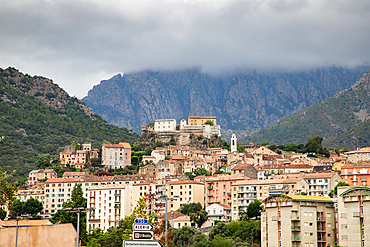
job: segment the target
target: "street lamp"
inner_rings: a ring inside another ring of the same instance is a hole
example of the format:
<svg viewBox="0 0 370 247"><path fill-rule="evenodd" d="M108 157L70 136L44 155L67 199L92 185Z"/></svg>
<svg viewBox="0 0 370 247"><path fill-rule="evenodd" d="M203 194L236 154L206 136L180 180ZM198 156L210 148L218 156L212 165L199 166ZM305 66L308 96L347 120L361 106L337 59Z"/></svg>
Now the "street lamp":
<svg viewBox="0 0 370 247"><path fill-rule="evenodd" d="M62 210L66 211L67 212L76 212L78 216L77 223L77 232L76 243L76 247L78 247L79 243L79 235L80 219L80 213L83 212L88 212L96 209L94 208L86 208L81 207L77 208L63 208Z"/></svg>

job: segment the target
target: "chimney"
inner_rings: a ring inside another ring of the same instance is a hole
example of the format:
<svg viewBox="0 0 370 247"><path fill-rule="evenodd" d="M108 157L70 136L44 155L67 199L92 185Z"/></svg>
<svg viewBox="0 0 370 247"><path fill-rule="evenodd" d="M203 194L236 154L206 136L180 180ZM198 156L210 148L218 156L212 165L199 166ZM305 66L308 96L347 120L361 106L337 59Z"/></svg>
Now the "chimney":
<svg viewBox="0 0 370 247"><path fill-rule="evenodd" d="M300 171L300 177L303 177L305 173L304 171Z"/></svg>

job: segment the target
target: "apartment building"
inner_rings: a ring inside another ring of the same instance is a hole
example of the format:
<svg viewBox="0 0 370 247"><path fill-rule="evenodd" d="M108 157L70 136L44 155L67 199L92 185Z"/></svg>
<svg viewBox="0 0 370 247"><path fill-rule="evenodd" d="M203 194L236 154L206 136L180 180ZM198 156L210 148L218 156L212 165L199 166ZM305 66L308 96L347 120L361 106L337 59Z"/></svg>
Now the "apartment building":
<svg viewBox="0 0 370 247"><path fill-rule="evenodd" d="M173 198L178 199L173 201L169 201L168 210L176 210L181 207L185 203L200 203L203 207L204 203L204 184L190 180L188 181L169 181L165 186L164 194L165 192L169 198Z"/></svg>
<svg viewBox="0 0 370 247"><path fill-rule="evenodd" d="M220 203L226 205L230 207L231 205L231 188L232 186L235 182L243 180L247 178L244 174L226 175L228 174L218 174L220 175L215 175L210 177L206 177L204 181L205 182L206 198L206 207L214 203Z"/></svg>
<svg viewBox="0 0 370 247"><path fill-rule="evenodd" d="M179 162L172 160L164 160L159 162L158 162L155 168L156 169L155 172L156 178L157 180L164 179L166 176L178 174L183 174L183 171L182 166Z"/></svg>
<svg viewBox="0 0 370 247"><path fill-rule="evenodd" d="M76 165L80 167L81 166L87 163L89 158L89 151L83 150L76 150L78 151L68 152L61 152L60 155L60 160L61 164L65 167L76 167Z"/></svg>
<svg viewBox="0 0 370 247"><path fill-rule="evenodd" d="M263 200L264 209L261 213L261 246L264 247L298 246L319 247L334 246L335 242L335 213L333 201L329 198L318 196L293 195L287 194L282 194L280 195L272 195ZM350 245L354 247L359 245Z"/></svg>
<svg viewBox="0 0 370 247"><path fill-rule="evenodd" d="M356 246L362 246L360 247L370 246L370 236L369 232L370 226L370 188L365 186L343 186L337 188L337 192L338 214L337 218L338 220L337 230L338 234L337 238L338 240L338 245L345 247Z"/></svg>
<svg viewBox="0 0 370 247"><path fill-rule="evenodd" d="M31 198L37 199L43 203L45 198L44 189L45 184L42 182L27 188L29 189L21 188L21 186L18 190L17 197L20 201L26 201Z"/></svg>
<svg viewBox="0 0 370 247"><path fill-rule="evenodd" d="M152 176L156 174L156 166L150 164L139 168L139 174L150 174L148 175Z"/></svg>
<svg viewBox="0 0 370 247"><path fill-rule="evenodd" d="M156 119L154 125L154 131L157 132L172 132L176 131L176 119Z"/></svg>
<svg viewBox="0 0 370 247"><path fill-rule="evenodd" d="M105 168L107 170L123 168L129 165L131 165L131 147L129 143L123 142L118 143L120 144L103 144L102 149L102 164Z"/></svg>
<svg viewBox="0 0 370 247"><path fill-rule="evenodd" d="M324 172L304 173L301 177L306 180L309 186L308 191L307 190L308 195L317 196L322 196L329 197L329 194L334 187L335 187L338 182L343 180L341 176L335 172L333 171L327 171L329 172Z"/></svg>
<svg viewBox="0 0 370 247"><path fill-rule="evenodd" d="M341 175L343 179L343 182L347 182L350 185L360 185L364 186L366 185L370 185L370 163L368 160L367 162L351 163L346 163L346 165L342 166L341 169Z"/></svg>
<svg viewBox="0 0 370 247"><path fill-rule="evenodd" d="M308 185L306 181L300 177L293 177L285 176L284 178L280 178L267 180L257 180L250 179L238 181L233 183L231 191L232 196L231 201L231 212L233 220L239 219L239 211L246 211L249 204L257 199L261 201L268 197L272 195L287 194L299 194L308 190Z"/></svg>
<svg viewBox="0 0 370 247"><path fill-rule="evenodd" d="M208 121L212 121L214 126L215 124L216 126L216 117L212 116L189 116L188 119L188 125L203 125Z"/></svg>
<svg viewBox="0 0 370 247"><path fill-rule="evenodd" d="M205 208L207 213L208 213L208 217L214 221L223 221L227 223L231 220L231 207L220 203L214 203Z"/></svg>
<svg viewBox="0 0 370 247"><path fill-rule="evenodd" d="M129 207L129 193L127 188L131 185L119 184L107 184L105 185L98 185L92 186L88 189L87 194L87 207L96 209L87 213L87 231L90 232L97 228L99 228L105 231L110 227L117 227L120 220L125 218L124 217L130 214Z"/></svg>
<svg viewBox="0 0 370 247"><path fill-rule="evenodd" d="M45 188L44 211L45 214L53 214L62 208L64 202L70 201L73 188L77 184L82 184L83 196L87 199L88 195L87 191L91 186L113 184L123 184L127 185L144 182L150 179L150 175L115 175L117 176L90 177L68 178L52 178L45 182Z"/></svg>
<svg viewBox="0 0 370 247"><path fill-rule="evenodd" d="M351 163L355 163L364 162L370 161L370 147L365 147L358 150L352 151L346 153L347 155L347 162Z"/></svg>
<svg viewBox="0 0 370 247"><path fill-rule="evenodd" d="M29 174L27 183L30 186L34 185L44 180L51 178L56 178L57 176L57 172L56 172L52 169L40 169L38 170L32 170Z"/></svg>

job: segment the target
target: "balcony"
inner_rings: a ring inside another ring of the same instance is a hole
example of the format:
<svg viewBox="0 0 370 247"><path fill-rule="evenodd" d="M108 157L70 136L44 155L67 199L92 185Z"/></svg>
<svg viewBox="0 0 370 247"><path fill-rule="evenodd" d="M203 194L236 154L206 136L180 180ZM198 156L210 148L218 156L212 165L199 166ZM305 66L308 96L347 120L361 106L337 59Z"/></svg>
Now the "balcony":
<svg viewBox="0 0 370 247"><path fill-rule="evenodd" d="M300 226L291 226L291 230L294 231L300 231L301 227L300 229Z"/></svg>
<svg viewBox="0 0 370 247"><path fill-rule="evenodd" d="M207 188L210 190L214 189L213 188L212 184L211 186L210 184Z"/></svg>
<svg viewBox="0 0 370 247"><path fill-rule="evenodd" d="M326 238L324 237L318 237L318 242L326 242Z"/></svg>
<svg viewBox="0 0 370 247"><path fill-rule="evenodd" d="M210 193L209 195L208 193L208 197L212 197L214 196Z"/></svg>
<svg viewBox="0 0 370 247"><path fill-rule="evenodd" d="M89 223L99 223L102 221L99 219L89 219Z"/></svg>
<svg viewBox="0 0 370 247"><path fill-rule="evenodd" d="M317 221L320 222L325 222L325 219L322 217L317 217Z"/></svg>
<svg viewBox="0 0 370 247"><path fill-rule="evenodd" d="M291 215L290 217L292 221L300 221L300 220L299 216Z"/></svg>
<svg viewBox="0 0 370 247"><path fill-rule="evenodd" d="M291 239L293 241L301 241L299 236L292 236Z"/></svg>
<svg viewBox="0 0 370 247"><path fill-rule="evenodd" d="M326 230L326 228L324 227L318 227L317 230L317 232L325 232Z"/></svg>

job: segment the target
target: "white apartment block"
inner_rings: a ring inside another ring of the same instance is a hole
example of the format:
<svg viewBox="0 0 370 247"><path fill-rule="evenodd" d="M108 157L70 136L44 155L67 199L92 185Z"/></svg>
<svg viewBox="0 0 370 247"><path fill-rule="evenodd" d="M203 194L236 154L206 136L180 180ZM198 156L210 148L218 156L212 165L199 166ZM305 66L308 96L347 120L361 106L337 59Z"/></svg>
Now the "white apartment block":
<svg viewBox="0 0 370 247"><path fill-rule="evenodd" d="M81 184L85 199L88 198L88 189L93 186L100 185L118 184L123 184L127 185L132 184L143 182L149 179L151 176L143 175L117 175L115 176L91 177L69 178L52 178L45 182L44 192L45 196L44 201L44 214L54 214L63 207L63 203L70 201L73 189L76 184Z"/></svg>
<svg viewBox="0 0 370 247"><path fill-rule="evenodd" d="M100 185L92 186L88 189L87 206L89 208L95 208L92 211L87 213L87 231L90 232L98 227L104 231L111 227L117 227L120 220L125 218L124 217L130 214L129 195L129 189L130 185L120 184L108 184L106 185Z"/></svg>
<svg viewBox="0 0 370 247"><path fill-rule="evenodd" d="M176 120L174 119L157 119L156 121L155 119L154 128L155 132L172 132L176 131Z"/></svg>
<svg viewBox="0 0 370 247"><path fill-rule="evenodd" d="M103 144L102 149L102 164L107 170L123 168L129 165L131 165L131 147L129 143L123 142L118 143L120 144Z"/></svg>

